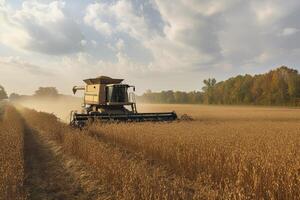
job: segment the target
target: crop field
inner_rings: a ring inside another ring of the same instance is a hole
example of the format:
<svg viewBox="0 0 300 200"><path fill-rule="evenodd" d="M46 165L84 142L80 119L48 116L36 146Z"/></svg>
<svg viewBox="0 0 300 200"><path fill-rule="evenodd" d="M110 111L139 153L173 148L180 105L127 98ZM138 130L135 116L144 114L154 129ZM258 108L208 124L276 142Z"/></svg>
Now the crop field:
<svg viewBox="0 0 300 200"><path fill-rule="evenodd" d="M105 124L97 123L91 124L82 130L73 129L53 114L37 111L22 107L2 106L2 113L0 119L0 199L136 199L295 199L299 199L300 193L300 110L295 108L271 107L212 106L192 105L159 105L149 104L138 107L140 112L167 111L174 110L180 115L187 114L193 117L192 121L178 121L170 123L113 123Z"/></svg>

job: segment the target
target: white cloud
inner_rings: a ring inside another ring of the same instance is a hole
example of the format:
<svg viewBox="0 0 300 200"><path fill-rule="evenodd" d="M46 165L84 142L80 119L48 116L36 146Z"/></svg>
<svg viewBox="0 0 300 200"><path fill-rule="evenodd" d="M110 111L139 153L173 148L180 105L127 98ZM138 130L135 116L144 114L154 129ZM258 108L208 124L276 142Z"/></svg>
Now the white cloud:
<svg viewBox="0 0 300 200"><path fill-rule="evenodd" d="M87 53L79 53L75 55L69 56L65 56L62 61L61 66L63 66L58 72L61 76L61 78L68 83L74 83L74 79L78 80L82 80L86 78L98 76L103 75L114 77L126 77L128 80L138 76L145 75L152 70L147 65L139 64L131 59L125 54L120 51L116 53L117 59L116 61L107 61L99 59L95 59L94 57ZM69 74L76 74L77 76L72 78Z"/></svg>
<svg viewBox="0 0 300 200"><path fill-rule="evenodd" d="M98 43L96 42L98 41L92 40L91 39L91 44L94 46L92 47L96 47Z"/></svg>
<svg viewBox="0 0 300 200"><path fill-rule="evenodd" d="M87 25L91 26L100 33L109 36L114 33L119 32L126 32L135 38L142 38L147 37L149 29L146 24L143 17L137 16L134 9L133 9L131 1L127 0L120 0L115 3L110 4L106 3L95 3L91 4L87 7L85 16L84 17L84 21Z"/></svg>
<svg viewBox="0 0 300 200"><path fill-rule="evenodd" d="M25 72L36 75L40 76L40 75L44 76L48 76L53 74L53 72L49 72L49 71L41 67L31 63L19 57L16 57L11 56L7 57L0 57L0 68L4 69L13 68L17 71Z"/></svg>
<svg viewBox="0 0 300 200"><path fill-rule="evenodd" d="M271 56L269 52L262 52L261 54L257 56L254 60L258 63L261 63L262 64L269 60L272 56Z"/></svg>
<svg viewBox="0 0 300 200"><path fill-rule="evenodd" d="M269 2L268 2L263 1L258 3L253 3L254 10L259 23L263 24L268 23L275 21L276 21L277 17L278 19L282 13L280 12L280 8L277 7L276 4Z"/></svg>
<svg viewBox="0 0 300 200"><path fill-rule="evenodd" d="M17 10L13 10L8 6L1 6L0 13L0 26L1 30L0 37L0 42L10 47L21 50L25 50L48 54L62 54L75 52L80 50L81 46L82 35L77 24L72 20L66 16L64 8L66 4L62 1L54 1L48 4L39 3L36 1L24 1L21 8Z"/></svg>
<svg viewBox="0 0 300 200"><path fill-rule="evenodd" d="M89 5L86 11L85 20L86 24L92 26L98 31L103 34L103 30L99 29L104 23L111 23L109 34L111 36L120 32L125 33L140 42L143 47L149 50L154 58L149 64L153 70L158 70L181 69L193 67L200 64L212 62L216 57L220 56L218 52L219 48L214 28L210 21L202 20L197 9L192 8L187 1L183 2L179 1L175 3L157 0L154 5L157 10L163 18L165 24L164 26L163 35L152 29L143 14L137 12L134 7L131 1L125 0L120 0L112 4L102 3L96 3ZM220 9L221 3L209 4L211 11L204 14L211 15L225 8ZM119 47L117 42L117 49Z"/></svg>
<svg viewBox="0 0 300 200"><path fill-rule="evenodd" d="M109 8L107 5L98 3L94 3L89 5L86 10L86 14L84 17L84 22L88 25L93 27L100 33L106 35L111 35L113 31L111 25L108 23L102 20L102 16L108 14L108 10Z"/></svg>
<svg viewBox="0 0 300 200"><path fill-rule="evenodd" d="M217 35L219 19L211 15L218 13L225 9L226 1L217 2L213 3L208 1L203 2L179 0L175 2L171 1L155 0L156 7L165 22L164 31L164 37L157 39L165 41L161 44L157 43L157 47L151 45L151 41L146 43L150 43L150 48L153 48L152 52L157 56L157 52L161 47L161 51L168 53L168 57L173 59L172 66L177 66L178 69L184 67L188 70L191 66L193 69L196 65L200 68L202 64L207 64L212 62L220 56L220 47L218 41ZM159 56L160 61L164 59L164 56Z"/></svg>
<svg viewBox="0 0 300 200"><path fill-rule="evenodd" d="M220 79L242 72L247 66L258 67L293 63L294 67L299 64L300 48L299 31L300 1L294 0L287 1L275 0L255 0L251 1L233 0L149 0L138 1L130 0L100 1L92 3L88 1L45 1L27 0L17 6L7 1L0 0L0 53L7 55L20 56L39 64L25 69L35 69L29 73L34 73L44 59L45 67L41 67L42 71L55 70L60 74L61 83L67 82L71 83L77 80L102 74L117 77L127 77L131 79L138 77L149 77L154 78L161 77L160 81L155 81L152 86L158 88L173 77L186 77L179 80L188 80L189 76L198 77L210 74ZM191 81L183 81L175 87L191 86ZM30 51L42 53L47 55L31 54ZM16 51L11 48L6 48L4 45L23 51ZM168 85L173 87L175 81ZM31 63L23 63L25 67Z"/></svg>
<svg viewBox="0 0 300 200"><path fill-rule="evenodd" d="M190 9L196 11L196 12L205 16L210 16L218 14L222 12L231 7L241 1L239 0L220 0L216 1L208 0L203 0L200 2L197 0L182 0L183 4L187 6Z"/></svg>
<svg viewBox="0 0 300 200"><path fill-rule="evenodd" d="M0 74L1 84L4 86L8 93L31 94L40 86L52 86L56 87L60 89L64 81L59 80L59 74L56 74L56 69L37 65L29 60L16 56L7 56L9 57L0 56Z"/></svg>
<svg viewBox="0 0 300 200"><path fill-rule="evenodd" d="M117 30L121 31L126 32L133 37L137 39L143 40L144 39L150 37L151 31L150 27L147 25L143 16L138 16L136 12L133 7L132 3L130 1L126 0L121 0L111 7L111 12L115 14L116 18L117 22L118 20Z"/></svg>
<svg viewBox="0 0 300 200"><path fill-rule="evenodd" d="M87 41L85 40L81 40L80 43L82 46L86 46L87 45Z"/></svg>
<svg viewBox="0 0 300 200"><path fill-rule="evenodd" d="M293 35L298 32L299 32L299 29L293 28L284 28L281 34L283 36L288 36Z"/></svg>
<svg viewBox="0 0 300 200"><path fill-rule="evenodd" d="M124 49L125 45L123 40L121 39L119 39L116 44L117 49L120 51Z"/></svg>
<svg viewBox="0 0 300 200"><path fill-rule="evenodd" d="M225 69L222 65L226 66L239 66L269 62L279 51L282 56L282 51L271 50L274 48L282 48L282 41L277 38L278 34L287 36L297 33L297 29L281 28L281 20L284 19L297 8L297 3L291 2L283 4L280 0L273 1L269 0L245 2L240 0L225 0L213 1L205 0L201 1L195 0L155 0L151 1L152 9L156 10L160 17L163 23L161 33L149 24L148 16L145 12L145 5L136 6L134 2L129 0L121 0L111 3L95 3L88 6L85 19L92 18L102 24L108 23L110 27L109 37L119 37L119 33L126 33L137 41L152 54L152 59L149 63L145 65L148 70L166 72L174 70L183 72L198 69L216 68ZM116 47L109 45L110 49L120 49L120 45L116 41ZM87 24L99 31L96 24L88 23ZM234 67L229 68L235 71Z"/></svg>

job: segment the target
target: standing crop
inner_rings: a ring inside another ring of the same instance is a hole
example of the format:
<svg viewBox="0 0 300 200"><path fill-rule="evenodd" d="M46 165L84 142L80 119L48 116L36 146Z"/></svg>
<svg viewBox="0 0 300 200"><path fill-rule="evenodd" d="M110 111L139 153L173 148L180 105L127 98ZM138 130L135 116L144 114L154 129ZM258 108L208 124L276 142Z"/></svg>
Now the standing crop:
<svg viewBox="0 0 300 200"><path fill-rule="evenodd" d="M0 199L7 199L12 200L17 199L21 200L26 198L24 190L24 155L23 156L24 148L24 124L23 120L19 114L14 107L10 106L5 106L4 113L0 122Z"/></svg>
<svg viewBox="0 0 300 200"><path fill-rule="evenodd" d="M216 191L221 198L227 197L241 199L257 199L261 198L270 199L297 199L300 195L300 125L296 122L243 122L235 123L231 122L207 123L202 123L197 122L186 122L166 124L167 123L155 124L150 123L134 124L116 124L92 125L89 130L90 135L96 136L102 140L133 152L138 152L148 158L156 161L174 171L178 176L186 178L194 182L195 187L205 185L212 191Z"/></svg>

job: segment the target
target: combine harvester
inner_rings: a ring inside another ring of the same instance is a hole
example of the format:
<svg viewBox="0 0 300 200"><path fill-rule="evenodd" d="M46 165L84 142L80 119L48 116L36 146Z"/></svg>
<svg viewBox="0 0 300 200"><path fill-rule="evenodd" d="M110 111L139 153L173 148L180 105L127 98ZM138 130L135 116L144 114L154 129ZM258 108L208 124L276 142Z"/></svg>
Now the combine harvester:
<svg viewBox="0 0 300 200"><path fill-rule="evenodd" d="M172 121L177 119L177 116L175 112L149 113L138 113L137 111L134 92L136 87L126 84L122 84L123 79L114 79L109 77L103 76L98 77L84 80L87 86L74 86L73 91L74 95L78 90L84 90L84 101L82 106L83 110L81 114L76 111L71 111L70 120L70 125L76 127L82 127L89 121L116 121L133 122L156 121ZM129 88L133 88L133 92L128 92Z"/></svg>

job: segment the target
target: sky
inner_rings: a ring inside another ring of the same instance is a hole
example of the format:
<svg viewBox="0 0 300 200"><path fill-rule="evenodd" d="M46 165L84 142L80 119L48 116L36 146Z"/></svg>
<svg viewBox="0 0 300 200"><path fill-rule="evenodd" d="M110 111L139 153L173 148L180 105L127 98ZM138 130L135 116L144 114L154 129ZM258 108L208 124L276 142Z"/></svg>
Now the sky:
<svg viewBox="0 0 300 200"><path fill-rule="evenodd" d="M126 83L136 85L137 93L141 93L148 89L158 91L171 89L185 91L202 90L202 80L213 77L220 81L239 74L252 74L263 73L280 66L285 65L300 70L300 0L253 0L249 1L241 0L98 0L56 0L0 0L0 84L4 86L8 93L31 94L40 86L54 86L62 93L71 94L71 90L74 85L83 85L82 79L104 75L116 78L124 78Z"/></svg>

